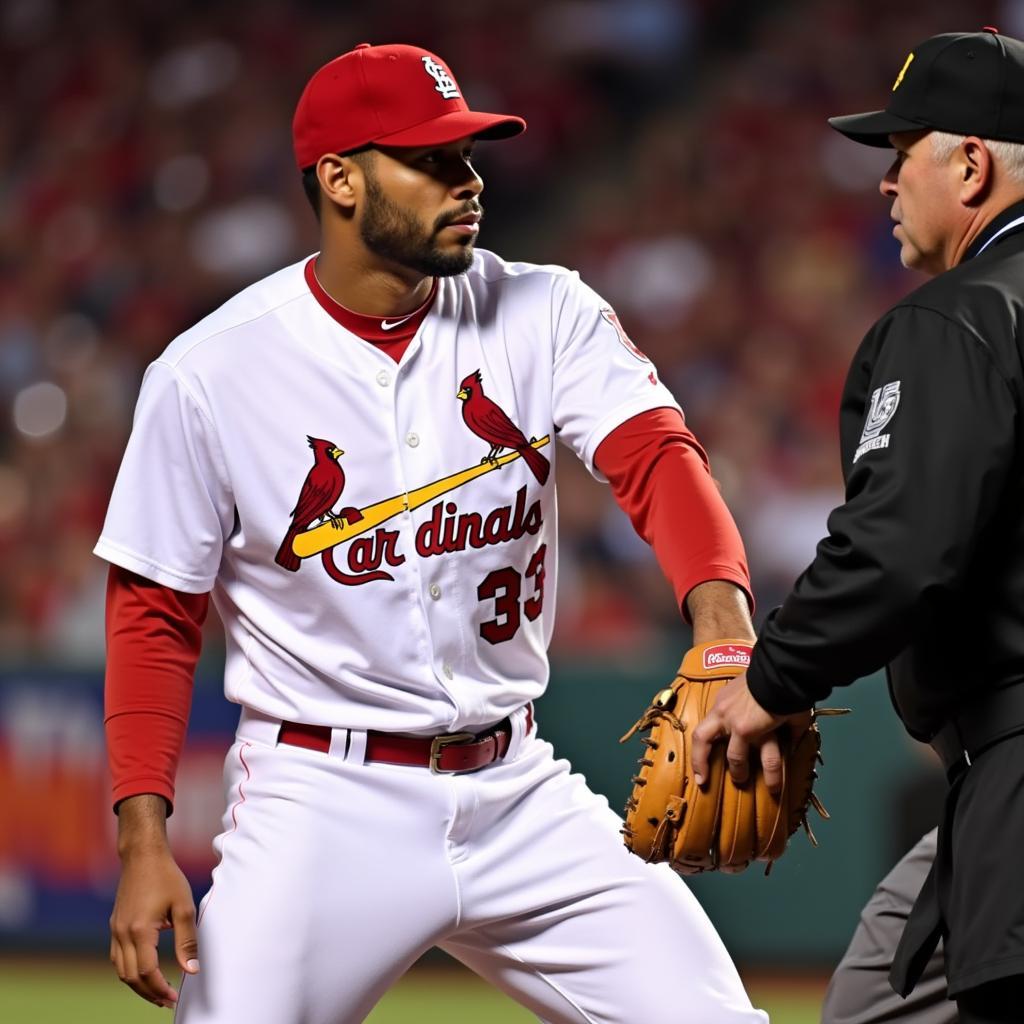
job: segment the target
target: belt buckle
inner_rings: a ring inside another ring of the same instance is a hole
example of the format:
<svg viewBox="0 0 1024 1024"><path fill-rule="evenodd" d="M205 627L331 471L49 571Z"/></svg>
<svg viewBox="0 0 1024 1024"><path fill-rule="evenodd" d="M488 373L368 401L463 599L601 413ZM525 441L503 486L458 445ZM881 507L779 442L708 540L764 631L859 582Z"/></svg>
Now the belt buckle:
<svg viewBox="0 0 1024 1024"><path fill-rule="evenodd" d="M444 748L453 745L458 745L473 741L477 739L475 734L467 732L452 734L445 734L434 737L431 741L429 760L430 771L434 774L458 774L458 769L447 770L440 768L440 760Z"/></svg>

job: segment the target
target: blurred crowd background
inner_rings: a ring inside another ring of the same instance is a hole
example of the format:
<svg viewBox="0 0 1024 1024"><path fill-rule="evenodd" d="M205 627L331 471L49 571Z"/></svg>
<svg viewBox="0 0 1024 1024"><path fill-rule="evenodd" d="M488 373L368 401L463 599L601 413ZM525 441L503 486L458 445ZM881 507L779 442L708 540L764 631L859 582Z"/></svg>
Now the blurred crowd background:
<svg viewBox="0 0 1024 1024"><path fill-rule="evenodd" d="M874 317L917 282L898 266L885 202L874 189L887 155L848 143L825 126L827 115L877 107L909 47L935 31L997 25L1007 34L1024 33L1022 4L981 0L727 2L723 0L452 0L363 3L263 0L244 3L138 0L7 0L0 7L0 54L6 82L0 148L0 644L4 657L94 665L101 661L103 566L91 554L126 437L142 371L176 334L250 281L316 249L316 233L290 154L290 117L303 83L314 68L359 41L410 41L434 48L450 63L472 105L525 115L530 131L516 142L480 147L488 218L480 243L507 257L574 267L615 306L625 326L677 394L745 534L761 614L778 602L811 555L828 511L841 497L836 438L837 401L849 356ZM624 652L679 624L667 586L608 495L570 458L561 459L562 577L555 650Z"/></svg>
<svg viewBox="0 0 1024 1024"><path fill-rule="evenodd" d="M1024 37L1022 0L547 0L332 0L4 0L0 5L0 61L5 82L0 144L0 667L10 686L0 693L0 929L22 927L51 898L54 921L72 905L64 884L90 887L99 907L109 905L113 874L98 704L105 566L91 554L126 438L142 372L174 336L246 284L315 250L317 232L290 155L290 119L303 84L316 67L359 42L414 42L448 60L472 106L526 116L530 131L516 141L478 147L487 216L480 243L508 258L573 267L613 304L635 343L654 360L711 456L712 467L746 540L760 617L779 601L812 556L829 510L842 500L836 424L839 394L851 355L869 324L919 280L899 266L886 202L876 191L889 155L849 143L826 127L826 116L881 107L908 50L933 33L993 26ZM666 647L677 659L682 629L669 587L609 495L571 456L558 460L563 560L554 652L562 665L597 654L609 664L627 664L642 650ZM223 721L198 707L219 742L193 750L187 771L206 780L203 799L179 802L178 829L194 821L195 864L209 867L208 823L219 815ZM856 905L881 873L888 851L846 877ZM83 673L81 690L31 684L41 670ZM853 914L819 950L830 957L853 925ZM211 621L205 657L216 660L221 634ZM44 863L50 889L25 882ZM73 694L91 694L78 716Z"/></svg>

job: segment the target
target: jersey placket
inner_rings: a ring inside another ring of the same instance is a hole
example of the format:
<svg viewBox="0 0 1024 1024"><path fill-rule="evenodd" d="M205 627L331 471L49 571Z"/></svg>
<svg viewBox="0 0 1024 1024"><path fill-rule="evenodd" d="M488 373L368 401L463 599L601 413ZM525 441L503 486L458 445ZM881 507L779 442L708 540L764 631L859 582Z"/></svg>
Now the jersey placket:
<svg viewBox="0 0 1024 1024"><path fill-rule="evenodd" d="M461 619L455 608L451 607L456 588L447 584L442 561L426 570L415 550L417 518L408 508L402 513L404 540L410 577L408 594L425 641L425 657L431 665L435 677L453 705L453 723L463 715L465 702L458 697L458 644ZM432 433L433 417L428 403L436 397L427 393L425 400L415 382L409 379L415 372L420 341L417 336L397 366L379 371L377 381L391 397L390 423L396 464L402 488L406 494L424 484L433 461L423 439Z"/></svg>

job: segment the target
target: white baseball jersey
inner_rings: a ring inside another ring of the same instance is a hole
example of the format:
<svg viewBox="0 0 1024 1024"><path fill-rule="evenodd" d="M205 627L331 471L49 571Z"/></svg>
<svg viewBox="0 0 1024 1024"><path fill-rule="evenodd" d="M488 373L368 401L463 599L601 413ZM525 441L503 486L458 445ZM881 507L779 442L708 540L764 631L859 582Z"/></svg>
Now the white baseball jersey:
<svg viewBox="0 0 1024 1024"><path fill-rule="evenodd" d="M548 674L546 654L555 610L557 551L554 476L537 471L553 461L557 437L592 470L595 449L613 428L639 412L676 404L649 361L631 345L607 304L567 269L506 262L479 249L467 274L440 280L433 306L399 363L342 327L311 294L300 262L256 283L176 339L146 373L130 438L96 553L107 560L181 592L210 592L227 631L225 686L227 698L276 718L348 728L431 734L487 726L543 693Z"/></svg>

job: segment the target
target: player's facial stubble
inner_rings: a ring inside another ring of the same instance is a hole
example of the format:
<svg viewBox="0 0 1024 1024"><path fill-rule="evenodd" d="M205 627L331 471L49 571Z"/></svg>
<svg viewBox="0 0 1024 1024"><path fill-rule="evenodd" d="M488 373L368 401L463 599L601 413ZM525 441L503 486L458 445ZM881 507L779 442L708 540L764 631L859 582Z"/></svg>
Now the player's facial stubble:
<svg viewBox="0 0 1024 1024"><path fill-rule="evenodd" d="M371 167L364 166L366 204L359 228L361 239L368 249L377 255L428 276L439 277L456 276L468 271L473 259L473 243L471 239L444 250L438 245L437 237L442 230L456 220L470 213L482 213L482 207L478 200L467 201L458 210L437 216L429 232L412 211L399 205L386 195Z"/></svg>

